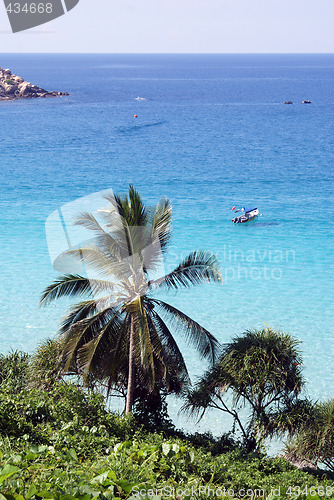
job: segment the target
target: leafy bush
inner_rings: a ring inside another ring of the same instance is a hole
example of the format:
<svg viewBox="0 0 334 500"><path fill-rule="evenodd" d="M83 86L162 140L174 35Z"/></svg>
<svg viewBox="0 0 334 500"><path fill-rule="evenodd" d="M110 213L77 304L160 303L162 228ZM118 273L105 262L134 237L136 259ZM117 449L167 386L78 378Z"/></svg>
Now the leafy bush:
<svg viewBox="0 0 334 500"><path fill-rule="evenodd" d="M208 498L208 493L200 493L199 487L234 491L228 498L240 498L239 490L257 490L255 495L270 500L274 498L317 500L323 497L334 498L333 474L319 470L303 472L283 458L270 458L259 452L246 453L229 433L217 439L209 433L188 435L176 430L168 418L164 398L158 393L139 398L134 416L121 417L108 411L102 395L58 378L53 358L58 349L56 343L48 342L40 347L37 355L30 357L24 353L12 352L6 356L0 355L0 500L95 500L152 498L151 494L138 496L139 488L148 491L179 488L195 491L193 498ZM312 453L329 466L332 462L324 461L332 457L334 400L327 403L310 406L309 402L301 405L308 427L299 427L299 438L308 428ZM169 497L158 492L154 500L160 500ZM147 431L160 426L161 433ZM295 404L296 420L301 409ZM287 415L283 414L282 427Z"/></svg>
<svg viewBox="0 0 334 500"><path fill-rule="evenodd" d="M137 498L136 491L140 488L147 490L159 488L196 488L205 486L235 489L236 493L239 488L264 488L266 497L270 495L271 488L281 488L281 498L297 498L285 493L291 485L302 488L334 488L334 483L323 474L322 478L300 471L283 459L271 459L262 454L255 453L248 455L240 450L226 451L235 443L226 436L220 440L214 438L209 434L177 437L177 432L167 438L162 434L145 432L138 424L134 417L121 417L108 411L101 395L85 390L72 384L57 382L49 390L26 389L16 393L10 393L0 385L0 500L41 500L45 499L64 500L98 500ZM197 494L194 498L207 498L207 495ZM157 495L156 500L164 497Z"/></svg>
<svg viewBox="0 0 334 500"><path fill-rule="evenodd" d="M140 398L136 400L133 410L133 416L138 424L143 426L147 430L153 432L158 432L163 431L168 434L175 432L175 427L169 418L168 414L166 398L166 394L159 390L151 392L143 391Z"/></svg>
<svg viewBox="0 0 334 500"><path fill-rule="evenodd" d="M65 438L72 441L75 434L77 439L81 439L82 432L92 428L101 429L102 435L111 434L121 439L125 439L134 433L138 428L132 418L123 419L107 411L102 395L85 391L81 388L70 384L60 383L48 391L31 389L14 394L9 394L5 391L0 391L0 434L11 437L26 439L34 443L54 443L59 429L63 429L65 424L71 431L71 435Z"/></svg>
<svg viewBox="0 0 334 500"><path fill-rule="evenodd" d="M61 340L47 339L45 342L39 345L31 358L29 366L29 386L41 389L48 389L55 385L55 383L61 379L61 367L59 363L61 348Z"/></svg>
<svg viewBox="0 0 334 500"><path fill-rule="evenodd" d="M242 448L241 443L235 440L231 432L226 433L217 438L213 436L211 432L197 433L187 434L179 433L180 437L186 440L190 443L196 448L202 448L209 452L214 456L222 454L235 449Z"/></svg>
<svg viewBox="0 0 334 500"><path fill-rule="evenodd" d="M160 435L152 434L144 437L122 441L105 439L108 445L101 454L83 460L72 443L59 447L51 445L32 445L27 442L16 443L0 439L0 484L1 494L9 500L38 500L42 499L71 500L138 498L134 493L140 488L147 490L170 488L193 488L196 492L200 486L213 489L218 488L235 491L232 497L237 498L239 489L263 490L263 497L269 498L273 488L280 489L280 494L275 498L297 498L299 495L288 493L292 486L304 490L319 492L327 490L327 497L333 497L334 482L324 477L320 480L316 477L296 469L282 458L271 459L259 454L248 455L238 450L220 455L214 458L202 449L195 449L185 441L177 439L165 439ZM193 498L207 498L207 494L198 494ZM68 429L62 429L63 437L69 433ZM156 500L167 497L158 494ZM94 440L97 434L90 432ZM318 498L313 493L310 498Z"/></svg>

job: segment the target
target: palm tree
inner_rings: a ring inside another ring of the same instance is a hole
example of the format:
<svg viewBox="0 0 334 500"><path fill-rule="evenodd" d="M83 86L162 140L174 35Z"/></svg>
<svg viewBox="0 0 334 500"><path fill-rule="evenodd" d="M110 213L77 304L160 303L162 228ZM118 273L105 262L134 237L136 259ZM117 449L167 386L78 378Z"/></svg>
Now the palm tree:
<svg viewBox="0 0 334 500"><path fill-rule="evenodd" d="M246 448L250 451L256 448L264 437L290 431L289 424L292 425L290 417L296 410L297 406L296 399L302 388L304 383L300 367L302 362L297 341L287 334L275 331L268 327L262 330L247 331L241 336L237 336L229 343L223 346L222 352L217 363L203 375L195 387L188 392L183 410L202 417L207 409L212 408L218 409L231 415L241 431ZM238 410L245 406L251 409L247 426L243 423ZM233 397L230 405L224 397L229 392ZM299 425L298 419L294 417L294 425Z"/></svg>
<svg viewBox="0 0 334 500"><path fill-rule="evenodd" d="M170 328L184 333L188 342L194 346L202 357L214 364L219 346L217 339L195 321L172 305L152 297L152 292L159 289L177 289L207 282L221 282L221 276L216 258L210 252L198 251L192 252L170 273L157 279L150 279L151 274L161 265L161 260L167 251L171 236L171 205L165 198L153 208L146 208L138 191L131 184L127 196L105 196L109 204L107 209L99 210L97 214L81 213L74 223L93 233L95 238L83 247L68 250L64 256L80 262L85 266L85 270L94 270L97 274L92 278L78 274L66 274L61 276L43 291L41 304L47 304L62 297L87 297L87 299L72 306L67 316L63 319L60 330L63 340L61 359L66 371L75 363L83 379L94 377L108 381L108 392L119 382L120 375L126 373L127 382L126 401L126 415L132 411L135 384L138 380L150 390L154 389L156 377L164 380L167 388L175 377L175 366L180 377L189 380L185 361Z"/></svg>

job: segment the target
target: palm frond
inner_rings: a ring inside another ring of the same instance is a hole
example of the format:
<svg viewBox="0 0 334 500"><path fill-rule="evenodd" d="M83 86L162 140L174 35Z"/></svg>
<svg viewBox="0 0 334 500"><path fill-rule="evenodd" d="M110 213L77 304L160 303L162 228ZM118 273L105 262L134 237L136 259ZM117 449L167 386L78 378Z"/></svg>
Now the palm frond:
<svg viewBox="0 0 334 500"><path fill-rule="evenodd" d="M67 331L73 324L83 319L88 318L95 314L98 308L97 301L94 299L90 300L84 301L74 305L69 309L69 313L62 319L59 331L60 335Z"/></svg>
<svg viewBox="0 0 334 500"><path fill-rule="evenodd" d="M190 286L213 282L220 283L222 282L222 278L217 259L214 255L209 252L200 251L196 251L189 254L173 271L162 278L150 282L151 288L164 287L177 289L181 287L190 287Z"/></svg>
<svg viewBox="0 0 334 500"><path fill-rule="evenodd" d="M125 224L129 226L145 226L147 222L147 211L145 206L139 193L132 184L129 184L129 189L128 196L122 196L115 194L112 196L109 195L105 197L111 204L113 208L117 211L120 216Z"/></svg>
<svg viewBox="0 0 334 500"><path fill-rule="evenodd" d="M184 402L180 409L180 413L185 413L196 418L200 421L204 414L206 410L210 407L212 400L211 394L208 392L204 386L198 387L197 386L194 388L190 388L185 395Z"/></svg>
<svg viewBox="0 0 334 500"><path fill-rule="evenodd" d="M108 315L108 319L104 321L102 328L98 328L95 336L81 347L78 349L77 360L78 366L83 375L83 379L86 380L88 374L91 370L92 365L98 366L103 358L108 341L110 336L115 339L119 332L122 323L118 309L112 312L114 313Z"/></svg>
<svg viewBox="0 0 334 500"><path fill-rule="evenodd" d="M97 313L92 316L81 320L71 325L69 329L62 334L64 339L62 347L63 347L62 356L63 362L65 366L65 372L69 367L76 354L81 347L89 342L97 336L105 327L118 311L117 309L111 308L107 308L97 312Z"/></svg>
<svg viewBox="0 0 334 500"><path fill-rule="evenodd" d="M77 275L63 275L53 282L52 284L45 288L42 294L40 305L46 305L53 301L62 297L74 297L86 295L92 296L96 293L99 293L106 290L110 290L110 284L108 281L100 280L93 280Z"/></svg>
<svg viewBox="0 0 334 500"><path fill-rule="evenodd" d="M82 212L76 217L74 221L74 225L83 227L89 231L93 231L96 235L97 236L108 236L108 235L95 217L92 213L88 212Z"/></svg>
<svg viewBox="0 0 334 500"><path fill-rule="evenodd" d="M190 384L190 379L189 375L184 358L172 334L166 324L160 316L153 310L149 316L151 319L162 343L163 349L165 351L170 352L172 356L175 360L181 372L183 372L184 376Z"/></svg>
<svg viewBox="0 0 334 500"><path fill-rule="evenodd" d="M207 330L184 313L172 306L160 300L150 299L152 303L153 303L165 313L169 321L175 324L179 329L178 331L184 332L187 341L194 346L202 358L207 359L212 364L214 364L220 350L220 345L217 339Z"/></svg>
<svg viewBox="0 0 334 500"><path fill-rule="evenodd" d="M131 218L126 222L131 226L146 226L147 220L147 211L142 199L138 190L137 191L131 183L129 185L129 192L130 210Z"/></svg>
<svg viewBox="0 0 334 500"><path fill-rule="evenodd" d="M114 276L118 277L131 274L129 266L126 260L121 261L116 257L112 256L111 254L107 255L97 247L91 245L91 247L72 249L63 253L64 257L68 256L74 258L79 261L83 262L86 268L86 273L90 269L94 270L95 273L101 276L110 277Z"/></svg>
<svg viewBox="0 0 334 500"><path fill-rule="evenodd" d="M108 397L113 385L119 382L120 375L123 376L128 373L128 344L129 330L130 326L126 318L125 318L118 333L115 338L109 337L108 340L108 348L106 349L100 365L102 379L108 379Z"/></svg>
<svg viewBox="0 0 334 500"><path fill-rule="evenodd" d="M120 306L117 301L111 302L110 296L106 296L99 298L93 299L81 302L70 307L69 312L62 320L60 325L59 332L61 335L68 331L71 326L80 321L84 319L87 319L95 315L97 311L101 311L108 308Z"/></svg>
<svg viewBox="0 0 334 500"><path fill-rule="evenodd" d="M103 228L93 214L85 212L81 214L75 221L75 225L79 225L87 229L95 232L94 245L91 246L97 250L102 250L102 253L109 259L114 262L126 258L130 255L127 242L126 233L126 227L132 228L117 213L107 212L100 212L100 218L105 224L107 231Z"/></svg>
<svg viewBox="0 0 334 500"><path fill-rule="evenodd" d="M167 247L170 242L171 236L171 226L172 208L170 203L167 199L163 199L155 208L153 215L152 222L152 238L157 237L159 241L162 251L165 251Z"/></svg>

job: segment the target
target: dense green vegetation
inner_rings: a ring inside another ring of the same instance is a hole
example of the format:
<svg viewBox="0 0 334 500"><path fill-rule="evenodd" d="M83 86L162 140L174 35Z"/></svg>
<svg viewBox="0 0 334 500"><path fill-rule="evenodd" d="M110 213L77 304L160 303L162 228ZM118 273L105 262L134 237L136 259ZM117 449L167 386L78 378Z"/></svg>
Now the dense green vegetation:
<svg viewBox="0 0 334 500"><path fill-rule="evenodd" d="M318 498L317 493L327 492L327 497L334 497L334 482L329 474L319 471L309 473L298 470L283 458L269 458L260 453L247 453L228 435L216 440L209 435L195 434L189 437L177 431L162 417L160 430L152 434L143 426L139 425L134 415L121 417L108 411L101 395L65 381L57 381L46 389L36 389L38 375L34 377L32 369L39 365L36 357L30 358L25 354L15 352L5 356L0 356L0 500L30 500L53 499L57 500L127 498L152 498L150 490L163 489L155 498L171 498L171 488L180 489L178 498L190 498L184 491L194 492L193 498L208 498L207 488L230 490L229 497L241 498L244 493L239 490L257 490L252 497L263 496L267 498L298 498L298 491L306 493L302 498ZM148 491L148 496L136 494L141 490ZM45 345L37 351L45 353ZM274 487L276 496L270 495Z"/></svg>
<svg viewBox="0 0 334 500"><path fill-rule="evenodd" d="M306 492L325 491L334 493L334 482L322 472L312 473L301 472L282 458L271 459L260 453L247 454L227 436L215 440L209 435L184 436L170 426L164 431L150 433L131 416L120 417L107 411L102 396L64 381L56 382L48 389L25 388L28 378L33 386L36 382L31 379L31 366L36 366L36 360L30 360L26 354L13 353L0 358L0 499L33 500L45 499L70 500L74 499L145 498L136 494L139 488L145 490L165 488L165 495L157 495L156 498L168 498L169 488L189 489L196 493L193 498L207 498L207 494L198 487L224 488L233 490L236 499L240 489L264 489L265 496L269 497L271 488L281 488L280 498L297 498L284 493L291 486L299 487Z"/></svg>

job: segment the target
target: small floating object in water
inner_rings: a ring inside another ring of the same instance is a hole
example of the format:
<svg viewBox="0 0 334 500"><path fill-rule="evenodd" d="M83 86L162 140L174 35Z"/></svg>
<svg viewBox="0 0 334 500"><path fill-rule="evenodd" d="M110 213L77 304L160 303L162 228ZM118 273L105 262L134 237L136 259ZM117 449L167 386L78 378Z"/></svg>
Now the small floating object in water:
<svg viewBox="0 0 334 500"><path fill-rule="evenodd" d="M293 101L284 101L284 104L293 104Z"/></svg>
<svg viewBox="0 0 334 500"><path fill-rule="evenodd" d="M235 211L235 213L239 212L240 211L245 212L240 216L238 216L233 219L232 220L233 223L245 223L255 219L259 214L259 210L256 208L252 208L244 209L246 208L242 208L240 209Z"/></svg>
<svg viewBox="0 0 334 500"><path fill-rule="evenodd" d="M147 100L147 98L141 97L139 97L139 96L134 99L138 101L143 101Z"/></svg>
<svg viewBox="0 0 334 500"><path fill-rule="evenodd" d="M305 104L309 104L312 102L309 100L303 100L302 103Z"/></svg>
<svg viewBox="0 0 334 500"><path fill-rule="evenodd" d="M135 113L134 118L137 118L139 116L136 114Z"/></svg>

